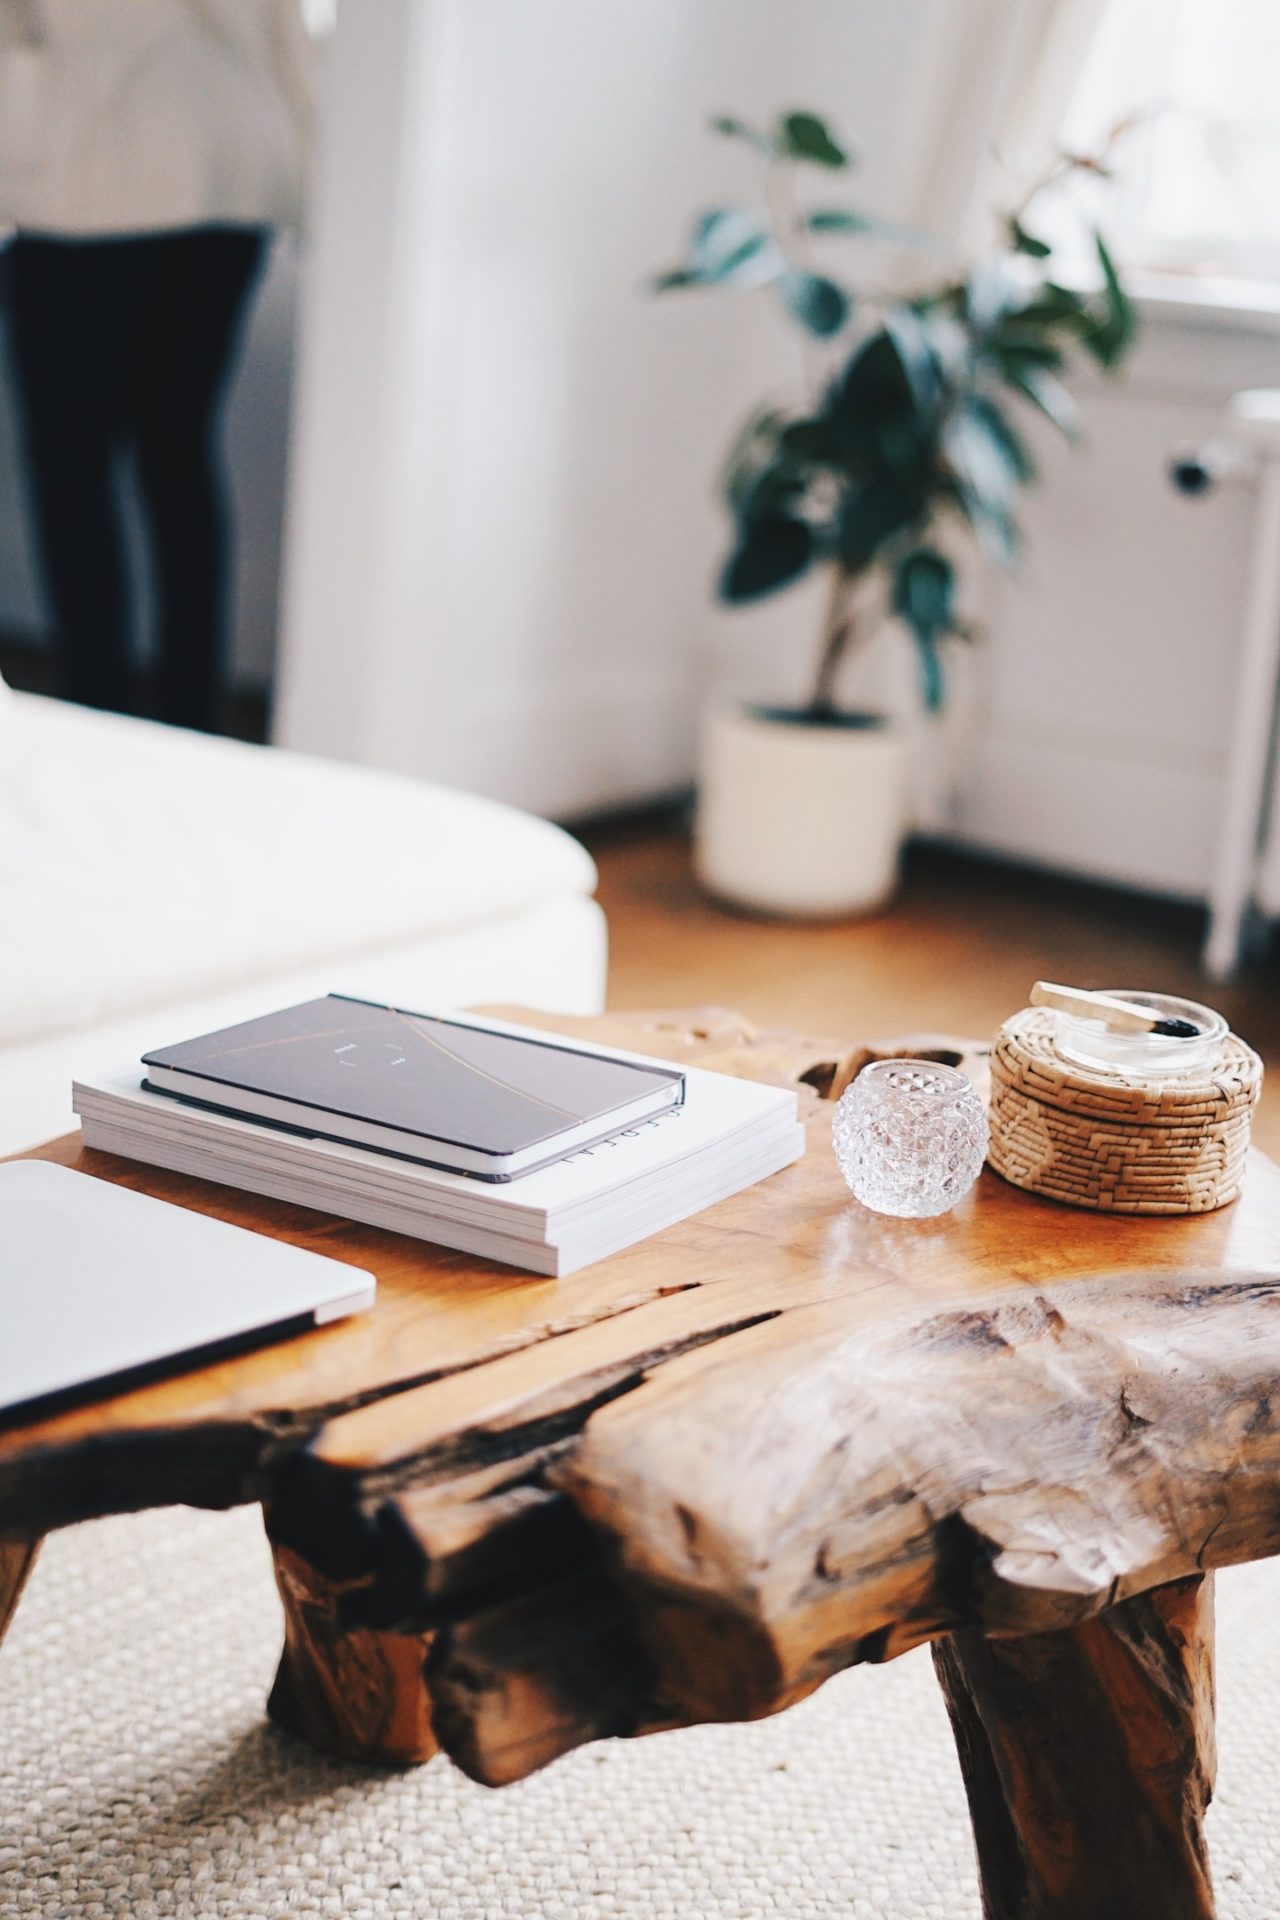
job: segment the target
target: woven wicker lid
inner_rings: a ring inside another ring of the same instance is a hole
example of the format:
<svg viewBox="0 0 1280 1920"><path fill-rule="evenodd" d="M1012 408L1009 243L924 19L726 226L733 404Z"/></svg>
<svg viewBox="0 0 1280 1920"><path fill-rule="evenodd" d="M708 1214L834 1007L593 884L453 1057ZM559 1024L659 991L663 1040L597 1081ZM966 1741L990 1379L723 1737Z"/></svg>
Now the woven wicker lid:
<svg viewBox="0 0 1280 1920"><path fill-rule="evenodd" d="M1165 1072L1147 1079L1105 1070L1090 1070L1064 1058L1056 1042L1057 1015L1049 1008L1026 1008L1008 1019L997 1033L992 1056L992 1069L1023 1086L1032 1086L1040 1103L1110 1117L1126 1114L1136 1121L1185 1116L1193 1111L1218 1115L1237 1106L1252 1108L1260 1094L1263 1067L1258 1055L1233 1033L1225 1036L1218 1059L1209 1066L1182 1073Z"/></svg>
<svg viewBox="0 0 1280 1920"><path fill-rule="evenodd" d="M1262 1063L1239 1037L1227 1034L1215 1059L1183 1074L1162 1073L1143 1080L1128 1072L1091 1070L1062 1057L1056 1042L1057 1017L1051 1009L1027 1008L1007 1020L996 1036L991 1061L991 1165L1009 1181L1045 1196L1090 1208L1137 1212L1183 1213L1207 1211L1236 1197L1243 1179L1252 1112L1261 1091Z"/></svg>

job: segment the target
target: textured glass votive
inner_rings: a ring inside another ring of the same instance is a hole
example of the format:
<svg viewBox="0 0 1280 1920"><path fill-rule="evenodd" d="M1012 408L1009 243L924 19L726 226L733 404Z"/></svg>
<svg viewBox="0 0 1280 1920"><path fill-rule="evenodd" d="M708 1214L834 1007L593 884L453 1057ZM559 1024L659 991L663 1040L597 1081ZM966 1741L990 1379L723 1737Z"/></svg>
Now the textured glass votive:
<svg viewBox="0 0 1280 1920"><path fill-rule="evenodd" d="M969 1191L980 1173L988 1147L987 1112L968 1078L962 1072L924 1060L895 1059L872 1063L861 1072L839 1100L833 1122L833 1145L840 1168L855 1197L871 1210L894 1216L924 1218L947 1212Z"/></svg>

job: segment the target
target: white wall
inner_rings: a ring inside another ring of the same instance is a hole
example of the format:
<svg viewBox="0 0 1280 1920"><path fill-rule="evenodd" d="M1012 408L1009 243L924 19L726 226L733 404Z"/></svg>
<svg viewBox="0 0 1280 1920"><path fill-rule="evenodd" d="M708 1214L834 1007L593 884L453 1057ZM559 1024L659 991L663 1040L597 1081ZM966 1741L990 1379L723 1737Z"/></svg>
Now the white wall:
<svg viewBox="0 0 1280 1920"><path fill-rule="evenodd" d="M947 0L807 0L800 10L769 0L653 0L627 9L590 0L387 0L340 9L317 211L317 255L304 336L278 732L285 743L418 772L559 814L641 798L689 779L700 690L709 675L786 693L809 671L814 625L812 598L795 594L747 614L716 613L710 589L726 533L712 484L730 434L759 397L796 388L798 339L769 302L649 295L645 279L675 258L694 211L753 191L751 157L704 130L710 111L765 117L794 104L828 109L855 132L866 158L853 189L866 205L898 212L929 188L937 204L961 199L923 163L937 141L936 102L953 69L958 16ZM988 0L965 16L987 31L1016 10L1017 0ZM998 63L973 60L975 95L998 84ZM986 118L971 110L975 147Z"/></svg>
<svg viewBox="0 0 1280 1920"><path fill-rule="evenodd" d="M228 403L225 448L237 547L231 642L231 674L239 684L265 688L272 676L277 633L283 505L298 277L297 249L292 241L281 241L274 249L254 303ZM0 323L0 633L42 648L49 644L50 626L35 558L7 341ZM132 488L125 487L136 583L144 590L146 578L139 565L138 515ZM141 592L135 610L135 649L146 658L149 609Z"/></svg>

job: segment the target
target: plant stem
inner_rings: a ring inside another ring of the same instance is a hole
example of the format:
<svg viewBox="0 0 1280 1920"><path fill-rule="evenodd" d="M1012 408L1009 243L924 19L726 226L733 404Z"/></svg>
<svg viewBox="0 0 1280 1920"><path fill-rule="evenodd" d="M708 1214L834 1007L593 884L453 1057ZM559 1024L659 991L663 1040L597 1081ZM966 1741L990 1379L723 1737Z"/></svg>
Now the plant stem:
<svg viewBox="0 0 1280 1920"><path fill-rule="evenodd" d="M1107 177L1114 149L1133 131L1147 122L1153 115L1149 109L1127 116L1111 128L1095 153L1082 153L1066 150L1059 151L1041 175L1031 183L1009 217L1021 224L1033 203L1047 188L1073 173L1085 171Z"/></svg>
<svg viewBox="0 0 1280 1920"><path fill-rule="evenodd" d="M764 183L765 206L775 244L785 264L790 267L793 258L808 267L810 250L808 238L799 215L792 169L789 162L772 153L765 164ZM803 375L811 400L815 403L821 388L822 361L809 334L802 330L800 341L800 353Z"/></svg>
<svg viewBox="0 0 1280 1920"><path fill-rule="evenodd" d="M849 603L855 580L842 566L834 568L824 623L821 657L808 709L813 720L830 720L836 713L835 682L854 631L854 621Z"/></svg>

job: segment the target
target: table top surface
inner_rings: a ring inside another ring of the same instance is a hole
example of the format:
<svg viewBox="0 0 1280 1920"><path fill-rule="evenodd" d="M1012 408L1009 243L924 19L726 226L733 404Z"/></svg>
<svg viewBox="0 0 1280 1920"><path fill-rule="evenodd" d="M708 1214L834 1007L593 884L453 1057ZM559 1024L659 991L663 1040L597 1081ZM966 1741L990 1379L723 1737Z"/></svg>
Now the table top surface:
<svg viewBox="0 0 1280 1920"><path fill-rule="evenodd" d="M161 1429L171 1437L226 1423L334 1422L360 1405L365 1432L377 1426L369 1402L415 1382L434 1383L423 1410L443 1402L444 1379L522 1352L532 1360L543 1343L572 1333L584 1348L603 1345L607 1323L645 1307L654 1326L725 1325L743 1308L786 1307L840 1298L854 1323L875 1325L931 1298L973 1297L1080 1276L1138 1271L1280 1274L1280 1168L1257 1154L1239 1203L1195 1218L1137 1218L1069 1209L1015 1189L987 1170L969 1198L947 1215L920 1221L877 1216L852 1200L828 1147L830 1105L801 1077L851 1052L849 1044L763 1029L715 1008L577 1020L519 1012L525 1022L799 1088L807 1105L811 1141L805 1159L759 1186L565 1279L543 1279L501 1264L85 1148L76 1133L48 1144L29 1157L50 1160L372 1270L380 1284L376 1308L347 1321L47 1416L0 1427L0 1531L13 1528L13 1467L40 1452L113 1436L114 1472L129 1471L118 1443L125 1435ZM482 1373L453 1388L457 1418L484 1400ZM967 1043L929 1036L935 1046L960 1049ZM713 1286L722 1311L701 1298Z"/></svg>
<svg viewBox="0 0 1280 1920"><path fill-rule="evenodd" d="M73 1135L38 1155L373 1269L380 1284L375 1310L335 1326L0 1431L0 1535L33 1535L93 1514L177 1501L218 1506L261 1498L276 1537L338 1580L381 1579L380 1542L396 1538L399 1616L424 1619L405 1584L439 1585L441 1515L472 1542L505 1526L514 1490L572 1508L651 1627L647 1659L667 1663L663 1711L676 1718L761 1710L802 1693L849 1657L883 1657L967 1619L1004 1631L1039 1630L1195 1568L1275 1550L1280 1503L1265 1491L1280 1444L1271 1434L1270 1387L1280 1373L1280 1168L1256 1155L1237 1203L1195 1218L1132 1218L1068 1209L1013 1188L988 1171L954 1212L925 1222L881 1218L853 1202L830 1155L828 1085L848 1045L764 1030L717 1009L540 1025L800 1088L809 1109L810 1151L795 1167L600 1264L557 1281L85 1149ZM742 1636L736 1671L713 1681L690 1652L710 1617Z"/></svg>

